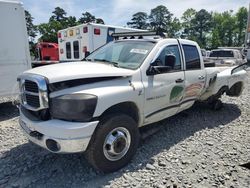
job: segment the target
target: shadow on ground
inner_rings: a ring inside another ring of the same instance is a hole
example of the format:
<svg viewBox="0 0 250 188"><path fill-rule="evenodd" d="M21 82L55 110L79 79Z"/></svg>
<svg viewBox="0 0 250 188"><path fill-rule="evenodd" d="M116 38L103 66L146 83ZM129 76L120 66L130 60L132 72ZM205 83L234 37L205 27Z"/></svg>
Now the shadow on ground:
<svg viewBox="0 0 250 188"><path fill-rule="evenodd" d="M137 171L145 167L152 157L182 141L183 140L188 138L198 131L205 129L212 129L221 125L225 125L238 118L241 114L240 108L233 104L224 104L224 108L219 111L210 111L207 106L203 104L197 104L190 109L175 116L162 121L153 125L160 126L160 131L144 140L138 151L132 162L122 169L116 172L109 174L104 174L97 172L87 163L82 154L59 155L50 153L30 143L27 143L14 148L6 152L1 156L0 165L0 183L2 180L2 185L12 185L13 183L20 184L25 187L27 185L39 187L80 187L98 187L110 184L109 181L111 181L122 176L124 172L131 171Z"/></svg>
<svg viewBox="0 0 250 188"><path fill-rule="evenodd" d="M13 106L12 102L7 102L5 103L0 103L0 122L3 121L19 116L18 108L14 105Z"/></svg>

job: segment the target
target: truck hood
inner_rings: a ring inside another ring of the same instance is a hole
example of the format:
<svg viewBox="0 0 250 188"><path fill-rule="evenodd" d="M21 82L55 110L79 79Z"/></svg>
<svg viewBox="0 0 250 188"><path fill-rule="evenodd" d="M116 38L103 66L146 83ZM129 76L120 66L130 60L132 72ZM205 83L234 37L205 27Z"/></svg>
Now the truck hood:
<svg viewBox="0 0 250 188"><path fill-rule="evenodd" d="M106 77L116 77L120 76L123 77L130 76L135 72L132 70L122 68L118 68L111 65L101 63L91 62L70 62L68 63L61 63L54 65L49 65L36 68L23 72L26 74L33 74L40 75L46 77L49 81L49 83L53 83L70 80L79 79L89 78Z"/></svg>

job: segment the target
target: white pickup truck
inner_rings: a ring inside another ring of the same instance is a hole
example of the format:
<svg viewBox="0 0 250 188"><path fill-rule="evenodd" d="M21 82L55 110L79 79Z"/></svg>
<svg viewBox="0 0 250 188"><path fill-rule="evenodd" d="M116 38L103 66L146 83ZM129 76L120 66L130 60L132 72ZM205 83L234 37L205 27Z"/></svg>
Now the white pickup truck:
<svg viewBox="0 0 250 188"><path fill-rule="evenodd" d="M218 99L225 93L230 96L237 96L241 94L246 76L245 65L237 67L213 67L205 68L199 46L193 41L178 39L159 39L128 39L114 41L98 49L81 62L66 63L36 68L25 72L18 78L21 93L20 118L20 125L29 139L38 145L54 153L72 153L85 151L86 157L95 168L105 172L112 172L126 165L135 153L137 148L140 136L138 128L174 115L192 106L195 101L207 101L215 108L219 108L221 104Z"/></svg>

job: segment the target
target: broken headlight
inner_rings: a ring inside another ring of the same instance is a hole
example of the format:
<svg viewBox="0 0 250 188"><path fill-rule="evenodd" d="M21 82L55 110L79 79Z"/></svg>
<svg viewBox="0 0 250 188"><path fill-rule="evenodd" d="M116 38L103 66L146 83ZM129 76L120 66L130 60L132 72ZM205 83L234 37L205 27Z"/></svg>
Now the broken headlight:
<svg viewBox="0 0 250 188"><path fill-rule="evenodd" d="M61 96L54 98L51 99L50 108L50 112L52 117L58 119L66 120L69 121L73 121L86 122L91 120L96 107L97 101L97 96L88 94L82 94L76 93L78 94L70 94Z"/></svg>

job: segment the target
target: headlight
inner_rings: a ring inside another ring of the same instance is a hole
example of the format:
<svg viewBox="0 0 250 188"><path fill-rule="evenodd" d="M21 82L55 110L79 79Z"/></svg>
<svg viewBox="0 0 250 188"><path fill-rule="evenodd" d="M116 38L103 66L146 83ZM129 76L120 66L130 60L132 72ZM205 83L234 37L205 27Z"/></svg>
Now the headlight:
<svg viewBox="0 0 250 188"><path fill-rule="evenodd" d="M51 99L50 108L50 112L53 118L71 121L76 121L85 122L90 121L93 116L97 102L97 96L88 94L68 94L70 95L65 95L54 98Z"/></svg>

